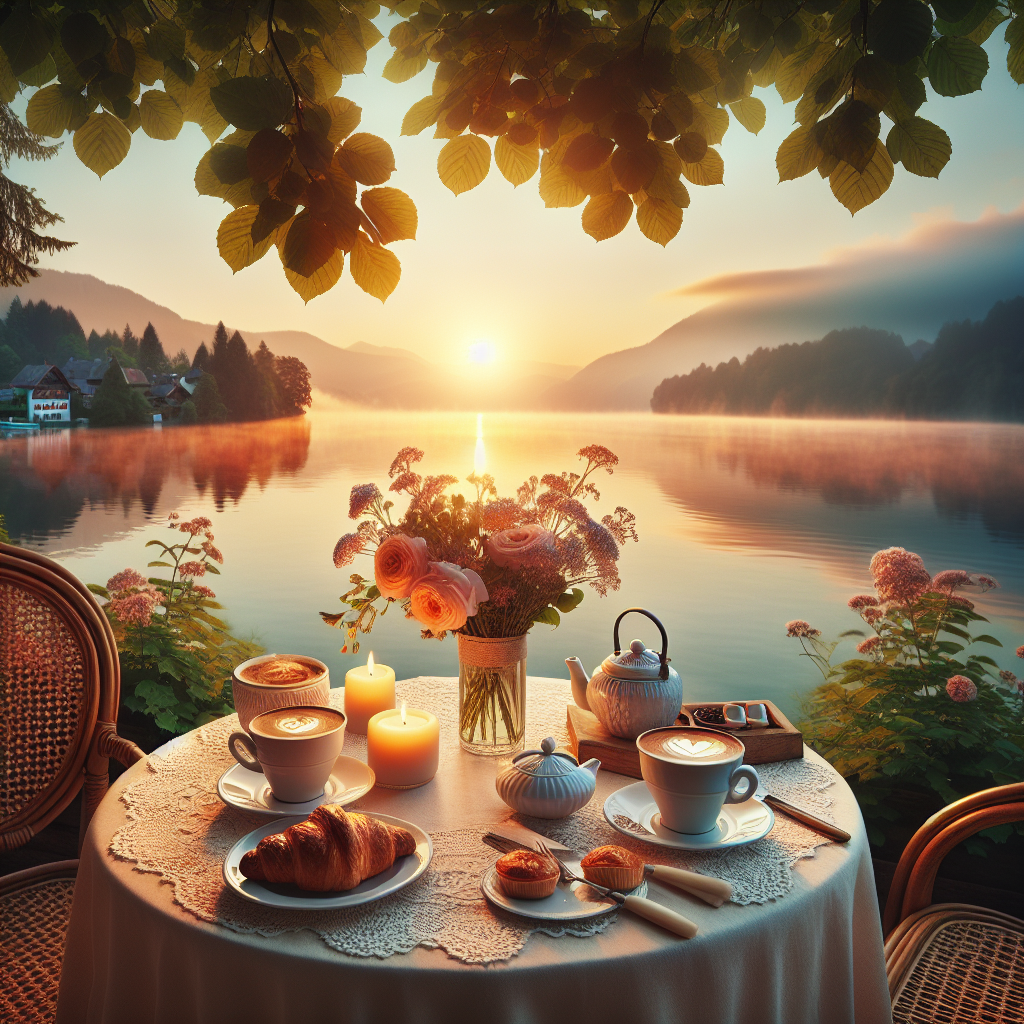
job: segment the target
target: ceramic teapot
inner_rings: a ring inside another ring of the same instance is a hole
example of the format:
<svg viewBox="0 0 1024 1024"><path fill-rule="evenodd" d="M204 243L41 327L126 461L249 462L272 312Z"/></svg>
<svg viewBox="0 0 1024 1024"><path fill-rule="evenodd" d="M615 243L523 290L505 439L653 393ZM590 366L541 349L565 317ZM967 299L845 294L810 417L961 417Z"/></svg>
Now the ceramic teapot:
<svg viewBox="0 0 1024 1024"><path fill-rule="evenodd" d="M570 754L555 751L556 741L550 736L542 741L540 750L525 751L512 758L512 765L496 778L496 789L502 800L516 811L539 818L560 818L568 816L589 802L596 790L596 775L601 763L598 759L591 759L580 766Z"/></svg>
<svg viewBox="0 0 1024 1024"><path fill-rule="evenodd" d="M674 724L681 710L683 691L681 677L669 666L667 633L659 619L650 612L640 608L631 608L618 615L613 628L614 653L608 656L588 680L584 667L578 658L565 659L570 674L573 697L578 706L593 713L610 733L621 738L634 739L645 731ZM662 648L660 654L650 650L638 639L633 640L626 651L620 650L619 625L624 616L633 612L644 614L656 624L661 634Z"/></svg>

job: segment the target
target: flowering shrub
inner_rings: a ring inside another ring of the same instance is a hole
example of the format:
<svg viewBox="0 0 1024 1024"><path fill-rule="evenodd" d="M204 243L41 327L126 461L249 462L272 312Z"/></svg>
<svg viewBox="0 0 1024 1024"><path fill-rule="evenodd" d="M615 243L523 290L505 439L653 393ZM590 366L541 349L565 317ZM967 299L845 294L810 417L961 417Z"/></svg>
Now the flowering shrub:
<svg viewBox="0 0 1024 1024"><path fill-rule="evenodd" d="M847 602L869 628L845 631L842 635L864 637L856 646L857 657L834 667L830 660L839 642L823 642L818 631L802 620L787 623L787 635L799 638L805 656L815 662L825 680L813 693L806 708L805 739L852 783L865 815L872 841L880 845L885 839L885 824L900 816L889 799L897 788L919 792L931 810L979 789L1020 780L1024 775L1024 726L1022 722L1022 683L1011 670L1002 671L990 656L967 650L975 644L1001 645L995 637L970 631L985 621L966 594L979 593L998 585L992 577L948 569L931 578L919 556L898 547L876 552L870 566L876 593L856 595ZM1010 834L1011 826L1001 826L984 833L998 839ZM975 852L984 852L984 842L970 844ZM1024 658L1024 646L1015 653Z"/></svg>
<svg viewBox="0 0 1024 1024"><path fill-rule="evenodd" d="M211 521L204 516L178 523L178 513L169 515L169 528L186 536L174 545L155 539L145 545L161 548L161 557L147 566L170 569L169 578L148 578L128 567L108 579L106 587L91 584L89 589L106 600L105 611L113 627L118 648L122 678L122 705L147 716L166 732L181 733L233 710L229 684L233 666L262 652L259 646L231 636L225 623L210 613L221 609L213 589L195 581L208 573L217 575L224 556L214 544Z"/></svg>
<svg viewBox="0 0 1024 1024"><path fill-rule="evenodd" d="M593 444L578 451L584 471L532 477L518 489L516 498L499 498L491 476L469 476L476 498L444 493L458 478L447 475L422 477L414 468L424 453L410 446L401 450L389 469L390 492L409 496L409 507L397 523L391 518L394 505L374 483L358 485L351 490L349 517L360 521L356 531L340 538L333 553L336 567L348 566L360 554L374 554L374 581L352 574L353 589L340 598L350 609L338 614L320 613L327 624L346 630L347 640L342 653L359 651L358 634L370 632L377 614L383 614L391 603L399 601L407 616L421 622L423 637L442 639L450 631L485 637L515 637L527 632L536 621L558 626L561 614L573 610L584 597L579 585L588 584L602 595L620 586L617 564L621 544L637 538L632 514L620 507L600 521L593 519L583 501L601 497L591 477L602 468L610 474L619 459L606 448Z"/></svg>

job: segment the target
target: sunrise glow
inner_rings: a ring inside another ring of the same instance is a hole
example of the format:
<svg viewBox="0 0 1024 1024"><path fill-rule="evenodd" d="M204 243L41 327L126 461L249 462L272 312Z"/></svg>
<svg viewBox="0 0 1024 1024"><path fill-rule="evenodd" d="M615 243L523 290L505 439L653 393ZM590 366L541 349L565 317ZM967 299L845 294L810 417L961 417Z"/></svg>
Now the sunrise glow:
<svg viewBox="0 0 1024 1024"><path fill-rule="evenodd" d="M496 361L497 355L496 347L493 342L486 340L477 340L470 345L469 350L469 358L472 363L478 365L488 365L492 364Z"/></svg>

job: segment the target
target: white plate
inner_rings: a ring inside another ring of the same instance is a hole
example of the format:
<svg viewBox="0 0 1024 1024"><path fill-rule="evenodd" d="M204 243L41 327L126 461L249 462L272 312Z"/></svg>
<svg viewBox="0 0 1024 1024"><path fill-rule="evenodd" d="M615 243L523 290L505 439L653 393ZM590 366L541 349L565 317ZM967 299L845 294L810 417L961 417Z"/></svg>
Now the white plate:
<svg viewBox="0 0 1024 1024"><path fill-rule="evenodd" d="M612 898L603 896L584 882L575 882L568 885L559 883L551 896L539 900L517 899L509 897L502 891L495 866L491 864L482 875L481 888L486 898L495 905L521 916L537 919L566 921L594 917L615 909L618 905ZM565 858L565 864L573 873L582 874L582 869L578 859ZM640 896L646 895L647 884L645 880L631 893Z"/></svg>
<svg viewBox="0 0 1024 1024"><path fill-rule="evenodd" d="M375 775L368 765L355 758L342 755L337 759L323 794L314 800L301 803L291 803L276 800L264 774L251 771L238 764L228 769L218 780L217 791L222 800L233 807L260 814L277 817L296 814L307 815L321 804L332 803L344 806L352 803L370 791L375 783Z"/></svg>
<svg viewBox="0 0 1024 1024"><path fill-rule="evenodd" d="M409 885L425 872L432 858L432 843L428 834L412 823L380 813L362 812L379 821L405 829L414 835L417 845L413 854L397 859L392 867L366 880L353 889L341 892L310 892L293 885L281 885L250 880L240 873L239 864L243 855L256 847L260 840L307 819L308 815L284 817L247 834L232 847L225 860L223 874L228 886L245 899L267 906L289 909L333 909L360 905L378 900Z"/></svg>
<svg viewBox="0 0 1024 1024"><path fill-rule="evenodd" d="M775 820L773 810L755 797L739 803L723 805L716 827L707 833L696 835L686 835L672 831L661 824L660 813L645 783L639 782L623 788L610 795L604 803L604 814L609 823L621 833L661 846L689 850L714 850L746 845L764 837L771 831ZM640 827L628 825L629 818Z"/></svg>

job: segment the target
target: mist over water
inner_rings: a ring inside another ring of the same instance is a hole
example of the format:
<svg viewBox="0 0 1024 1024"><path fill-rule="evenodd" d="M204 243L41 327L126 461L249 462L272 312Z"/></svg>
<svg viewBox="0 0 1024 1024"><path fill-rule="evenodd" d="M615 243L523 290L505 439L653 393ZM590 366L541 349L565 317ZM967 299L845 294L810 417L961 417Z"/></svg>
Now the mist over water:
<svg viewBox="0 0 1024 1024"><path fill-rule="evenodd" d="M456 645L419 639L419 628L393 607L354 656L339 654L344 635L322 624L318 611L337 611L351 571L373 575L369 558L344 571L333 568L331 553L338 537L354 528L347 515L349 488L373 480L385 491L388 467L399 447L412 444L426 451L422 472L466 476L475 469L494 474L500 494L511 495L528 476L578 468L576 450L592 442L606 445L621 458L613 476L601 475L596 517L623 505L636 514L640 543L627 545L621 560L622 588L602 600L593 591L557 630L535 625L529 640L529 674L565 676L564 658L577 654L590 671L612 648L611 625L621 609L642 605L663 619L688 700L772 698L790 714L820 677L782 627L789 618L805 618L829 636L863 624L846 606L847 597L870 588L867 563L876 549L897 544L919 553L931 572L955 567L992 574L1002 585L978 603L1005 649L991 651L1002 668L1019 668L1012 650L1024 640L1024 427L1008 425L754 419L636 415L404 413L325 407L304 418L253 424L116 431L64 430L0 439L0 507L13 541L46 552L87 582L101 583L126 565L142 569L152 557L143 545L166 529L167 514L208 515L225 559L222 576L209 579L236 634L256 636L271 652L314 655L329 664L335 685L371 651L400 677L457 674ZM622 629L656 645L654 629L638 617ZM848 640L836 657L853 653Z"/></svg>

